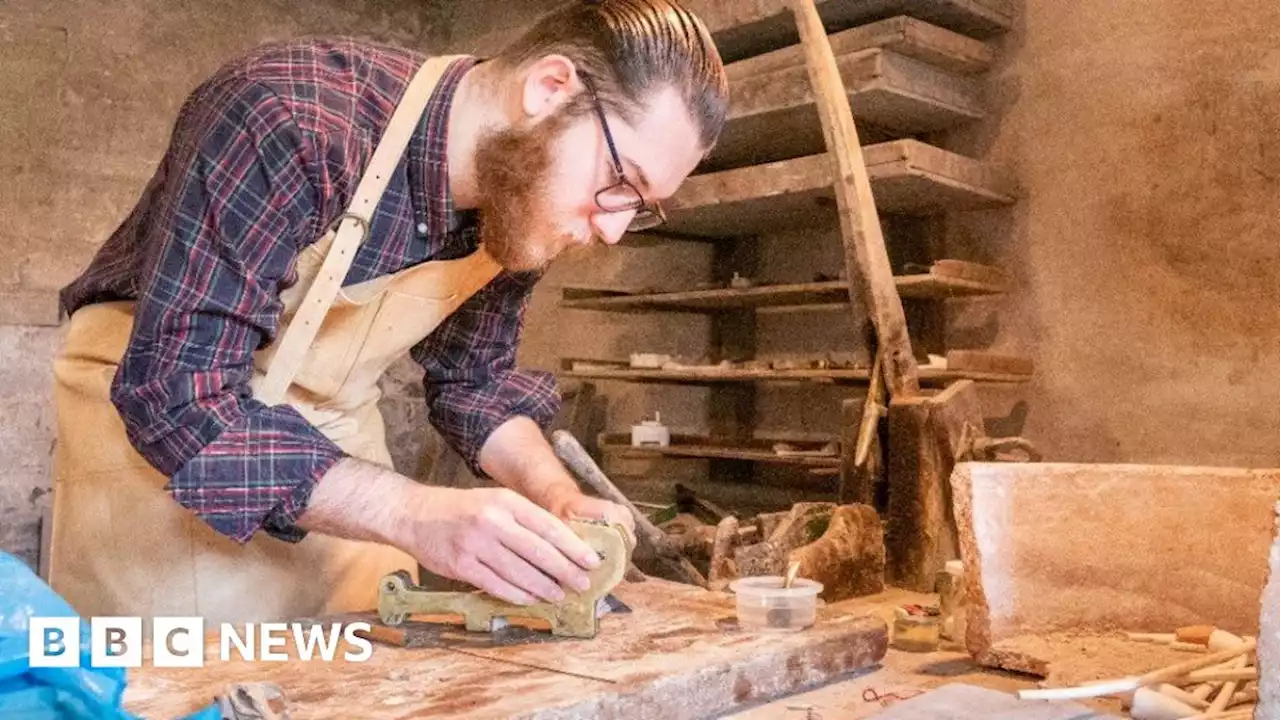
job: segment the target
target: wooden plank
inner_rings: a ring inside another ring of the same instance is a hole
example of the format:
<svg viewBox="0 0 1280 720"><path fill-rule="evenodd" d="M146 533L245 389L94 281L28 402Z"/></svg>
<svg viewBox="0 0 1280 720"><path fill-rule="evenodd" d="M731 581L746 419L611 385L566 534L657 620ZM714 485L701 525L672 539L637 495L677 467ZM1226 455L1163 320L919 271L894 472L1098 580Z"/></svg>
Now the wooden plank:
<svg viewBox="0 0 1280 720"><path fill-rule="evenodd" d="M887 649L887 623L865 611L866 603L835 603L819 608L819 623L802 632L784 634L747 632L735 627L733 596L651 578L642 583L623 583L614 593L635 612L603 616L601 633L592 640L557 640L495 647L485 636L458 630L443 647L377 647L366 662L299 660L290 640L284 662L247 662L235 655L226 663L217 658L217 641L206 641L206 666L198 669L132 668L124 699L125 710L148 718L179 717L206 706L231 683L274 682L284 691L295 719L356 718L371 720L414 718L516 718L542 720L576 717L707 717L816 685L881 661Z"/></svg>
<svg viewBox="0 0 1280 720"><path fill-rule="evenodd" d="M668 447L632 447L629 435L619 434L605 434L600 439L602 449L622 456L637 457L665 456L672 457L733 459L780 465L807 467L838 467L841 461L839 453L832 455L795 455L779 454L771 447L778 442L785 442L803 451L814 451L837 438L831 436L818 440L811 438L800 439L779 437L772 439L756 436L748 439L707 437L673 434Z"/></svg>
<svg viewBox="0 0 1280 720"><path fill-rule="evenodd" d="M1029 375L1034 372L1034 363L1030 358L1019 356L982 351L964 350L949 350L946 354L948 368L954 370L969 370Z"/></svg>
<svg viewBox="0 0 1280 720"><path fill-rule="evenodd" d="M875 198L872 193L867 166L838 66L816 7L815 0L789 0L805 57L805 63L830 160L829 171L833 173L833 188L837 205L849 292L867 311L876 336L877 355L887 391L894 396L913 396L919 393L918 367L912 349L903 308L894 283Z"/></svg>
<svg viewBox="0 0 1280 720"><path fill-rule="evenodd" d="M1280 469L1256 469L1113 464L1017 463L959 463L951 477L968 605L967 648L982 663L1046 675L1056 662L1080 657L1080 649L1054 643L1053 633L1168 632L1185 625L1212 624L1240 635L1257 635L1261 616L1259 605L1267 575L1268 553L1275 533L1277 501L1280 497Z"/></svg>
<svg viewBox="0 0 1280 720"><path fill-rule="evenodd" d="M869 368L842 369L770 370L718 369L649 370L599 366L590 368L562 371L561 377L632 382L701 385L732 382L757 382L865 385L869 378ZM1029 376L1016 374L943 369L921 367L919 376L922 383L944 385L955 381L967 379L977 382L1004 383L1018 383L1027 381Z"/></svg>
<svg viewBox="0 0 1280 720"><path fill-rule="evenodd" d="M784 228L829 227L835 219L836 206L833 185L836 177L828 155L821 154L760 165L692 176L664 206L669 216L667 230L718 238L734 238ZM879 212L918 215L1009 205L1015 201L1016 188L1005 173L980 161L911 140L898 140L866 146L862 150L876 207Z"/></svg>
<svg viewBox="0 0 1280 720"><path fill-rule="evenodd" d="M766 285L743 289L732 288L658 293L637 293L613 289L589 290L576 286L563 286L560 308L622 312L673 311L714 312L731 309L842 303L847 307L847 285L843 280L822 282ZM894 277L900 296L921 299L941 299L998 294L1004 291L1004 287L926 273Z"/></svg>
<svg viewBox="0 0 1280 720"><path fill-rule="evenodd" d="M920 61L885 50L869 49L841 55L836 59L849 109L859 126L875 128L877 138L896 138L957 127L982 118L985 113L981 87L972 79L944 71ZM822 152L826 147L812 87L805 65L801 64L732 83L731 113L714 150L698 169L702 172L752 165Z"/></svg>
<svg viewBox="0 0 1280 720"><path fill-rule="evenodd" d="M986 72L994 62L996 52L989 44L908 16L898 16L830 34L829 39L835 54L843 55L874 48L886 50L927 63L939 69L959 75L972 75ZM726 64L726 71L731 82L740 82L754 76L803 65L803 55L798 44Z"/></svg>
<svg viewBox="0 0 1280 720"><path fill-rule="evenodd" d="M832 33L901 15L907 15L970 37L985 39L1004 33L1013 27L1016 6L1013 0L822 0L817 6L827 32ZM726 62L733 62L798 43L798 34L784 3L773 0L691 0L689 7L703 19L712 33L719 52Z"/></svg>

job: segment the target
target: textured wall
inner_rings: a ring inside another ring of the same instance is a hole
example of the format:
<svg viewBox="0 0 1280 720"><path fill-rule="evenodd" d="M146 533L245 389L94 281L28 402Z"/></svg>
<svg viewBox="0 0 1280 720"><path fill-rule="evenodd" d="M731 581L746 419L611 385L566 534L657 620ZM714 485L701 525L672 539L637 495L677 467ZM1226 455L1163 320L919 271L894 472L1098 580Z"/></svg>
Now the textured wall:
<svg viewBox="0 0 1280 720"><path fill-rule="evenodd" d="M1018 31L1006 39L1005 62L992 74L992 103L1004 115L998 125L959 135L953 147L1011 165L1027 194L1013 213L982 213L951 223L951 248L993 261L1015 273L1020 287L1012 298L977 304L954 320L963 334L997 336L997 344L1029 351L1037 361L1037 379L1027 390L1027 431L1052 458L1066 461L1166 463L1276 467L1280 462L1280 230L1280 53L1272 31L1280 21L1280 5L1266 0L1166 0L1141 5L1094 0L1066 3L1031 0Z"/></svg>

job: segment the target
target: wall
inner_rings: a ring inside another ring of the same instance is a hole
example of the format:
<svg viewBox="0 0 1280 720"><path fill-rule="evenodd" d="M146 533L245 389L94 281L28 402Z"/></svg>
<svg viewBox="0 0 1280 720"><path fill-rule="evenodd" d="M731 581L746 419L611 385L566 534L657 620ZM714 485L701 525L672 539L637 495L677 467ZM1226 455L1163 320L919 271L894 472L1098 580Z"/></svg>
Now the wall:
<svg viewBox="0 0 1280 720"><path fill-rule="evenodd" d="M1025 196L1013 213L979 213L952 221L949 236L952 251L990 260L1016 273L1019 291L1007 300L976 304L952 320L967 333L988 324L998 308L997 346L1027 350L1037 362L1037 379L1026 389L1027 432L1052 459L1071 461L1165 463L1277 467L1280 463L1280 232L1280 54L1274 40L1280 6L1267 0L1166 0L1141 5L1091 0L1069 3L1030 0L1017 30L1005 39L1002 65L991 74L991 102L1002 117L998 125L956 134L952 147L1010 165L1024 185Z"/></svg>

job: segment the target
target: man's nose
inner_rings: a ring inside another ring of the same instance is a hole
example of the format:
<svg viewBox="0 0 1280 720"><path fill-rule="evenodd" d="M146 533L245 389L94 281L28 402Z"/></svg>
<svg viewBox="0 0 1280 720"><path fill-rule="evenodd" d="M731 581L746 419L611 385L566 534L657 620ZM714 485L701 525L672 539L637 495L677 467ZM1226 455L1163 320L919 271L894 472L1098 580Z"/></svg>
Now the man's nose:
<svg viewBox="0 0 1280 720"><path fill-rule="evenodd" d="M593 218L593 224L599 237L607 244L614 245L620 241L635 215L634 209L622 212L606 213L596 213Z"/></svg>

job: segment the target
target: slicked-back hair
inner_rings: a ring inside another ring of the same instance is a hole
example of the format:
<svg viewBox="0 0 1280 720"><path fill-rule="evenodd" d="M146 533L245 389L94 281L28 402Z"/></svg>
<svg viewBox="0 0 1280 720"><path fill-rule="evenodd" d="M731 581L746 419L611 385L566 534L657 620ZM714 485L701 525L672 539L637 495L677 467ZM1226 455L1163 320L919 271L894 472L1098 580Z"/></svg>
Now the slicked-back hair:
<svg viewBox="0 0 1280 720"><path fill-rule="evenodd" d="M721 58L704 23L675 0L573 0L542 16L531 28L492 59L515 69L526 63L551 54L562 54L576 64L579 72L588 74L602 104L635 126L650 95L669 87L677 89L698 129L700 145L708 151L714 146L728 111L728 82ZM574 114L591 111L590 101L584 92L565 111Z"/></svg>

